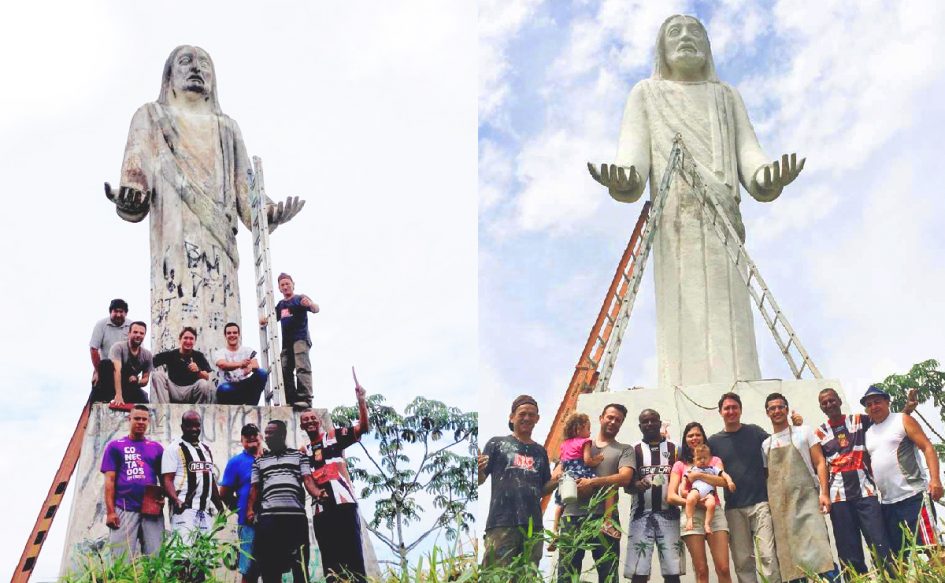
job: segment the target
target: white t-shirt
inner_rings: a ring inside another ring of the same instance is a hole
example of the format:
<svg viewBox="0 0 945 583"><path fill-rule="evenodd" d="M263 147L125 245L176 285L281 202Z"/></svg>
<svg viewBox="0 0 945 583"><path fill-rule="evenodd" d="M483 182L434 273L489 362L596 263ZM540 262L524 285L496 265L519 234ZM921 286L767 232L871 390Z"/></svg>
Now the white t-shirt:
<svg viewBox="0 0 945 583"><path fill-rule="evenodd" d="M214 366L221 360L230 363L234 363L241 362L251 356L254 351L249 347L245 346L241 346L235 351L231 351L226 347L215 350L213 354L213 360ZM246 373L241 369L226 370L218 369L218 377L220 383L229 382L237 382L242 380L246 377Z"/></svg>
<svg viewBox="0 0 945 583"><path fill-rule="evenodd" d="M767 456L769 445L771 449L776 449L787 446L793 441L794 447L798 450L806 465L815 484L818 484L816 472L812 464L810 452L810 448L819 442L816 436L809 426L803 425L794 427L790 426L784 430L774 434L762 442L762 453L765 467L767 468L768 461Z"/></svg>

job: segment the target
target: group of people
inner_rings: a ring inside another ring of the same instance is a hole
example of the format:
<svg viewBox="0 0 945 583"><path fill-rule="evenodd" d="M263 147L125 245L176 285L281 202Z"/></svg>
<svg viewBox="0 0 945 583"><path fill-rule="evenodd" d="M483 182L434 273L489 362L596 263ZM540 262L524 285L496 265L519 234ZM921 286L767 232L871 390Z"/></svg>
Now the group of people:
<svg viewBox="0 0 945 583"><path fill-rule="evenodd" d="M774 392L764 400L772 430L741 422L743 402L736 392L723 393L717 404L725 428L709 437L698 421L685 425L680 445L669 440L658 411L645 408L639 415L640 441L626 445L615 440L628 413L625 406L613 402L602 409L598 434L591 436L585 415L575 414L567 423L559 457L564 461L552 472L547 451L530 437L539 417L537 401L524 394L513 401L509 422L512 435L491 438L478 458L479 484L492 478L491 499L485 531L485 565L508 565L525 552L536 565L542 556L542 541L528 535L542 529L541 498L555 490L565 472L577 480L577 500L564 499L556 514L555 537L563 547L572 533L594 520L599 533L590 545L579 545L558 557L557 578L561 582L579 579L586 550L592 551L599 582L617 582L621 531L614 532L610 498L619 487L633 497L627 529L623 575L636 583L649 580L655 549L664 581L679 581L685 565L683 549L688 549L697 582L709 581L709 555L719 582L731 582L730 554L738 583L798 581L811 572L838 580L825 515L830 514L836 551L842 566L858 573L868 573L863 540L873 557L876 568L895 569L891 557L907 552L912 541L921 546L938 545L932 500L942 499L943 489L936 450L911 414L917 404L911 397L902 413L890 412L890 394L872 385L861 399L866 414L843 414L840 394L828 387L817 395L826 420L812 429L790 411L787 396ZM724 490L724 512L717 490ZM591 497L602 502L590 507Z"/></svg>
<svg viewBox="0 0 945 583"><path fill-rule="evenodd" d="M240 325L234 322L226 323L223 328L224 344L211 352L211 358L195 348L198 330L190 326L184 327L178 334L179 348L153 354L142 346L148 326L144 321L132 321L127 317L128 305L123 299L114 299L109 306L109 317L96 323L89 343L93 370L91 399L96 402L108 402L116 406L139 403L214 403L236 405L257 405L267 383L268 371L259 365L255 350L242 344ZM281 325L282 339L281 361L287 402L299 411L311 408L313 393L311 362L309 354L311 343L308 327L308 312L317 313L320 307L307 296L295 293L293 278L284 272L278 276L279 289L283 296L276 306L276 315ZM150 384L150 394L143 389Z"/></svg>
<svg viewBox="0 0 945 583"><path fill-rule="evenodd" d="M309 533L305 507L307 492L311 500L313 529L328 582L366 580L360 526L355 491L344 460L344 449L356 443L369 428L365 391L359 384L356 388L359 421L351 427L330 427L324 431L318 414L309 408L300 413L299 424L309 441L299 449L288 445L288 428L284 420L271 420L262 431L253 423L242 426L240 441L243 451L228 460L218 484L210 446L200 440L203 420L195 410L182 414L180 439L166 445L147 439L151 413L147 405L135 404L129 413L129 435L107 443L100 468L105 476L105 505L110 544L117 555L155 554L165 535L164 499L171 528L187 540L196 532L210 532L215 515L230 507L238 512L239 567L243 583L282 581L282 575L291 570L296 581L305 581L309 560Z"/></svg>

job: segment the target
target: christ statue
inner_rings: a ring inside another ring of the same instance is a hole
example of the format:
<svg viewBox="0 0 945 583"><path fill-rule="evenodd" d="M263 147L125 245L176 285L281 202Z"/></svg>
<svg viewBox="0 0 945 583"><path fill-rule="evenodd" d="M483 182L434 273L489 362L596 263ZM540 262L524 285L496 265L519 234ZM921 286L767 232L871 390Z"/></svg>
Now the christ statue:
<svg viewBox="0 0 945 583"><path fill-rule="evenodd" d="M152 349L156 352L176 348L179 333L186 325L197 329L197 345L204 350L222 337L224 325L230 322L240 323L240 304L237 272L239 261L236 237L238 220L251 229L249 190L250 164L238 124L220 110L216 88L216 73L208 53L196 46L175 47L165 63L159 98L138 108L131 121L118 190L105 183L106 196L116 204L117 214L126 221L139 222L150 214L151 320ZM266 202L270 230L294 217L305 203L292 196L284 203Z"/></svg>
<svg viewBox="0 0 945 583"><path fill-rule="evenodd" d="M648 179L652 198L656 196L676 134L680 134L706 185L719 202L744 242L744 228L739 209L741 184L753 198L764 203L775 200L803 169L805 161L792 154L771 162L761 148L738 90L718 80L706 31L697 18L676 15L667 19L661 26L657 41L653 76L634 85L625 106L615 164L588 165L594 179L606 186L613 199L629 203L639 200ZM674 179L653 244L657 319L658 382L660 387L753 380L761 378L747 287L720 241L695 195L683 180Z"/></svg>

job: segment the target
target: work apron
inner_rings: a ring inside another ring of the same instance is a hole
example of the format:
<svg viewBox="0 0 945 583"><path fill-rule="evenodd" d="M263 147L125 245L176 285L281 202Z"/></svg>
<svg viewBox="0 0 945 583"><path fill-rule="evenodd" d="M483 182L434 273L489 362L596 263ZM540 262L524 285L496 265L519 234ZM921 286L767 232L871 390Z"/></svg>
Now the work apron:
<svg viewBox="0 0 945 583"><path fill-rule="evenodd" d="M804 460L789 435L789 445L781 448L772 448L770 439L767 453L768 463L768 498L782 582L806 577L806 571L816 574L833 570L833 558L825 521L820 511L817 488L812 485L810 473Z"/></svg>

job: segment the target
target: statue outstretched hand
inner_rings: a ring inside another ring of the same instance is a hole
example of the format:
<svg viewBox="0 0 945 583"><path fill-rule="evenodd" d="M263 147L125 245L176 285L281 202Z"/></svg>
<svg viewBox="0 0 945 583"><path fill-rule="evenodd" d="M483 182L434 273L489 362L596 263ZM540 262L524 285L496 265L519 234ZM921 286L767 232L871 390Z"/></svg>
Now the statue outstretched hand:
<svg viewBox="0 0 945 583"><path fill-rule="evenodd" d="M593 179L607 188L611 196L618 201L632 203L639 199L642 189L642 181L634 166L627 168L612 164L601 164L599 171L592 163L588 162L587 167Z"/></svg>
<svg viewBox="0 0 945 583"><path fill-rule="evenodd" d="M784 187L794 181L803 169L807 158L802 158L798 163L796 153L782 155L781 159L762 166L756 172L754 178L754 188L751 194L758 200L764 202L772 201L780 195Z"/></svg>
<svg viewBox="0 0 945 583"><path fill-rule="evenodd" d="M109 183L104 183L105 194L108 199L116 204L119 210L129 214L137 215L142 213L146 214L149 208L151 197L151 191L142 191L126 186L121 186L116 193Z"/></svg>
<svg viewBox="0 0 945 583"><path fill-rule="evenodd" d="M271 203L267 205L267 217L270 233L274 231L278 225L286 223L301 211L304 206L305 202L297 197L288 197L285 202Z"/></svg>

